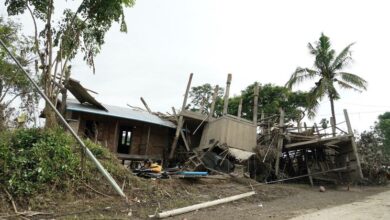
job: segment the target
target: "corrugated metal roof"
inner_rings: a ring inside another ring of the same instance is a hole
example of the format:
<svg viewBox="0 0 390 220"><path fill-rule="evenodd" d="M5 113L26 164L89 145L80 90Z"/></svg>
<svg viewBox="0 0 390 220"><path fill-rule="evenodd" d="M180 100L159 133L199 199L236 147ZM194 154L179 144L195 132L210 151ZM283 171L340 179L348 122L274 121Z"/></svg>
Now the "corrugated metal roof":
<svg viewBox="0 0 390 220"><path fill-rule="evenodd" d="M67 99L67 111L83 112L100 115L107 116L116 117L120 118L134 120L154 124L172 128L176 128L175 124L167 120L165 120L157 116L145 111L137 110L132 109L124 107L113 106L102 104L108 110L106 111L98 109L91 105L84 104L80 104L77 100L71 99Z"/></svg>
<svg viewBox="0 0 390 220"><path fill-rule="evenodd" d="M68 81L68 82L65 87L71 92L80 103L88 103L92 105L96 106L96 108L101 109L105 111L107 111L107 109L92 96L88 93L87 89L82 86L79 81L78 81L71 78Z"/></svg>

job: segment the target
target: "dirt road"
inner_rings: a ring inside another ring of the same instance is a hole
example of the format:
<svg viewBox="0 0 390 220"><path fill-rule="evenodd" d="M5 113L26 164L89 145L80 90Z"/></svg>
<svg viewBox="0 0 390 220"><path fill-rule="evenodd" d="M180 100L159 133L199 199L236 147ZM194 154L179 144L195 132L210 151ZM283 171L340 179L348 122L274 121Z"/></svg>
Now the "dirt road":
<svg viewBox="0 0 390 220"><path fill-rule="evenodd" d="M361 201L351 203L330 208L323 209L315 212L299 216L290 220L318 220L337 219L337 218L345 220L367 220L371 219L380 220L390 219L390 191L386 191L369 197Z"/></svg>
<svg viewBox="0 0 390 220"><path fill-rule="evenodd" d="M250 198L190 213L170 218L180 220L185 219L189 220L218 219L222 219L226 220L231 219L265 219L280 220L289 219L300 216L294 220L313 219L337 219L334 217L342 217L346 219L390 219L389 215L390 211L390 187L355 187L347 191L346 188L341 187L334 189L329 189L324 193L318 192L318 187L314 187L291 185L285 185L281 186L280 190L289 191L288 195L282 196L277 194L281 192L275 189L275 199L265 198L262 194L261 190L267 190L268 185L263 188L256 188L258 194ZM350 213L353 213L350 218L346 218ZM359 210L366 213L360 214ZM331 218L329 213L334 214Z"/></svg>

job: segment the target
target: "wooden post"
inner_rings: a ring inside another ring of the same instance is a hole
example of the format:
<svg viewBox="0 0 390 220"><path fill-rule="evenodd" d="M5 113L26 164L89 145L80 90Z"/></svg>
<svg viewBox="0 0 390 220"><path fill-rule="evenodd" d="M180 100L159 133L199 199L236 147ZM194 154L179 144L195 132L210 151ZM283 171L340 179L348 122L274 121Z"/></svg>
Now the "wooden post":
<svg viewBox="0 0 390 220"><path fill-rule="evenodd" d="M178 120L177 127L174 139L171 146L171 150L170 152L169 159L172 159L174 155L175 150L177 145L177 142L179 138L183 124L183 117L184 116L180 115ZM185 109L187 102L188 95L191 85L193 74L194 73L191 73L189 79L184 97L182 106L181 111L185 111Z"/></svg>
<svg viewBox="0 0 390 220"><path fill-rule="evenodd" d="M330 117L330 122L332 130L332 136L335 137L336 135L336 130L335 119L332 117Z"/></svg>
<svg viewBox="0 0 390 220"><path fill-rule="evenodd" d="M284 122L284 116L285 114L283 109L281 108L279 108L280 114L279 128L280 130L278 141L276 157L275 168L275 175L278 176L279 172L279 165L283 144Z"/></svg>
<svg viewBox="0 0 390 220"><path fill-rule="evenodd" d="M297 126L299 134L302 130L302 128L301 121L298 121Z"/></svg>
<svg viewBox="0 0 390 220"><path fill-rule="evenodd" d="M230 88L232 77L232 76L229 72L226 85L226 89L225 93L224 100L223 115L226 115L227 113L228 108L228 104L229 94Z"/></svg>
<svg viewBox="0 0 390 220"><path fill-rule="evenodd" d="M148 151L150 139L151 126L148 126L148 130L146 144L145 151L145 155L148 155Z"/></svg>
<svg viewBox="0 0 390 220"><path fill-rule="evenodd" d="M190 148L185 135L184 134L184 133L181 129L180 134L182 138L184 143L187 150L188 151L190 151ZM173 107L172 106L173 114L174 116L176 121L178 121L178 119L175 108ZM183 125L184 123L184 118L183 120Z"/></svg>
<svg viewBox="0 0 390 220"><path fill-rule="evenodd" d="M212 117L213 117L215 109L216 102L218 94L219 87L217 84L214 89L214 93L213 94L211 108L210 106L209 118Z"/></svg>
<svg viewBox="0 0 390 220"><path fill-rule="evenodd" d="M237 117L241 118L242 108L242 104L243 100L241 96L239 103L237 115Z"/></svg>
<svg viewBox="0 0 390 220"><path fill-rule="evenodd" d="M313 179L312 177L310 168L308 162L308 157L307 150L305 150L305 160L307 171L307 172L311 186L313 187L314 186Z"/></svg>
<svg viewBox="0 0 390 220"><path fill-rule="evenodd" d="M349 117L348 113L346 109L344 109L344 113L345 119L347 126L349 135L351 135L351 142L354 155L356 159L356 162L358 170L358 176L362 179L363 179L363 175L362 171L359 157L357 149L357 145L356 144L355 139L352 128Z"/></svg>
<svg viewBox="0 0 390 220"><path fill-rule="evenodd" d="M265 135L265 130L263 129L265 129L263 125L264 122L265 124L264 119L265 117L264 110L261 110L261 134Z"/></svg>
<svg viewBox="0 0 390 220"><path fill-rule="evenodd" d="M149 107L143 98L144 97L140 97L141 102L142 102L146 109L149 113L152 113L151 109Z"/></svg>
<svg viewBox="0 0 390 220"><path fill-rule="evenodd" d="M314 127L316 134L317 132L318 137L320 137L320 133L318 127L316 123L314 123Z"/></svg>
<svg viewBox="0 0 390 220"><path fill-rule="evenodd" d="M253 122L256 127L257 127L257 123L258 107L258 99L259 91L259 87L257 83L255 83L254 94L254 98L253 115Z"/></svg>

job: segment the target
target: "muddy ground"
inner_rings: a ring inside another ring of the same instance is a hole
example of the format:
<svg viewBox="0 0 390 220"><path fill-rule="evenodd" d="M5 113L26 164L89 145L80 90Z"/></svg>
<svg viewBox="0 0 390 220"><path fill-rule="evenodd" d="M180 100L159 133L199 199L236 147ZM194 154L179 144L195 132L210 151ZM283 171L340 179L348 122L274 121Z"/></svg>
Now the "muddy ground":
<svg viewBox="0 0 390 220"><path fill-rule="evenodd" d="M121 199L112 194L79 197L59 195L49 201L44 199L40 200L42 204L35 204L29 208L33 211L39 211L43 214L27 217L32 219L144 219L158 211L163 211L226 197L254 190L256 191L256 195L245 199L177 216L169 219L203 219L286 219L330 207L362 200L372 195L390 190L390 187L366 187L354 186L348 191L346 187L327 186L324 193L319 192L318 187L300 184L277 184L267 185L257 183L248 179L231 180L205 179L196 181L175 179L167 180L145 180L146 187L135 187L127 186L130 206ZM8 212L1 209L0 218L18 219L10 208Z"/></svg>

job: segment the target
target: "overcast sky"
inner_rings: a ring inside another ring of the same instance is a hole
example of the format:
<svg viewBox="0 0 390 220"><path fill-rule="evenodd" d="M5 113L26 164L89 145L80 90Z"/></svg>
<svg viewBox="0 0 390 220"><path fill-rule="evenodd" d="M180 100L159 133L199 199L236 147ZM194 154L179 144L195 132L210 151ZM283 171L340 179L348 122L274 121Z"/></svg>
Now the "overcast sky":
<svg viewBox="0 0 390 220"><path fill-rule="evenodd" d="M99 92L97 99L103 103L121 106L128 104L142 106L139 97L144 97L153 111L169 112L172 106L180 107L189 73L194 72L193 86L200 85L204 83L225 86L227 73L234 74L230 94L239 94L241 90L254 81L284 85L297 66L312 67L314 58L309 55L306 43L317 41L322 31L329 36L337 53L350 43L356 42L352 49L354 61L346 70L359 75L368 81L369 85L367 92L340 91L342 99L335 104L338 121L343 121L342 110L347 107L354 128L360 131L367 129L373 124L379 114L390 110L389 89L390 14L388 1L326 0L288 0L282 1L238 0L174 0L156 1L138 0L133 8L125 9L128 34L120 33L118 25L114 25L106 36L106 42L95 61L96 67L95 75L79 58L73 62L73 77L88 88ZM316 121L324 117L330 117L330 108L328 100L323 100ZM20 16L18 20L24 24L24 34L32 34L31 21L28 16ZM1 15L6 16L4 0L0 0L1 4ZM68 3L62 3L55 9L59 12ZM307 89L310 84L303 85L300 89Z"/></svg>

